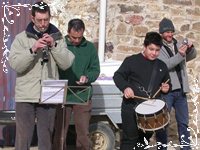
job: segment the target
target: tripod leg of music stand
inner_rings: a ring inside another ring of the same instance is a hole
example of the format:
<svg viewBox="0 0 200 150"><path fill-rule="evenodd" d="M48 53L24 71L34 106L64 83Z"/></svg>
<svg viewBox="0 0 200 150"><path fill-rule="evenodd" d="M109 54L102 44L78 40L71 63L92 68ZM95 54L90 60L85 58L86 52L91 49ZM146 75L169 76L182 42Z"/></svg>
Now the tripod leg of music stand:
<svg viewBox="0 0 200 150"><path fill-rule="evenodd" d="M64 108L66 107L62 108L62 105L58 105L56 109L56 113L55 124L54 131L53 142L52 149L55 150L63 150L63 149L65 142L65 125L64 127L65 123L65 116L66 116L65 114L66 110L65 112L66 108Z"/></svg>
<svg viewBox="0 0 200 150"><path fill-rule="evenodd" d="M62 111L62 123L61 136L61 148L62 146L61 150L64 150L66 145L66 134L65 136L66 132L65 129L66 115L66 108L67 107L63 106Z"/></svg>

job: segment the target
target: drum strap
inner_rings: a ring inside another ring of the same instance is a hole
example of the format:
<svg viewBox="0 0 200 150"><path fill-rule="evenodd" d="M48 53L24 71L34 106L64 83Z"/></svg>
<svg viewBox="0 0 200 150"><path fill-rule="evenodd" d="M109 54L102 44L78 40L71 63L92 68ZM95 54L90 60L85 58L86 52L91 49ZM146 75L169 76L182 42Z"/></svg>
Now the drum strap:
<svg viewBox="0 0 200 150"><path fill-rule="evenodd" d="M157 69L158 65L158 61L156 60L155 62L151 76L150 81L148 86L148 90L147 90L151 98L152 95L153 85L153 84L156 78Z"/></svg>

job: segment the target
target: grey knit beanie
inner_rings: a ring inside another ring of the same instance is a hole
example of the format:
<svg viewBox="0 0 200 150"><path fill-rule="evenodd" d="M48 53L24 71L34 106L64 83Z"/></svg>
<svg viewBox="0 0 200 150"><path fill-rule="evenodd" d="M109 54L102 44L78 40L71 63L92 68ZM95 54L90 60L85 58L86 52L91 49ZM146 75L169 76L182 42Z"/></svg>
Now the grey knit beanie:
<svg viewBox="0 0 200 150"><path fill-rule="evenodd" d="M163 18L159 24L159 33L161 34L167 31L170 31L175 32L175 29L173 24L171 20L166 18Z"/></svg>

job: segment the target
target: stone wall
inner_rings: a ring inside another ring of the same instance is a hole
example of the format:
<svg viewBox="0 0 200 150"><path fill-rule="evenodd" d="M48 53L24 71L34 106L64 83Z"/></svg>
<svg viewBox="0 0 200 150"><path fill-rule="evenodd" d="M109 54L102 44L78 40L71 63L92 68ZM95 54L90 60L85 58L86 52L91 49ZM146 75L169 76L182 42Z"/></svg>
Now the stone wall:
<svg viewBox="0 0 200 150"><path fill-rule="evenodd" d="M200 0L107 0L106 35L106 43L112 46L111 50L105 50L105 60L123 60L127 56L141 51L145 34L149 31L158 31L158 25L160 20L164 17L170 18L174 23L176 29L176 33L175 37L180 40L186 37L192 41L196 48L199 55L200 49ZM51 5L52 15L52 22L58 26L64 34L67 34L67 24L70 19L75 18L79 18L83 19L86 25L86 29L85 36L90 40L94 42L98 42L99 22L99 12L100 0L46 0L44 1ZM199 105L199 98L200 86L199 82L200 60L198 55L196 59L188 63L188 70L191 89L191 93L188 94L190 110L190 125L192 128L192 135L196 136L199 131L197 127L198 120L200 120L200 116L198 111ZM173 119L172 121L170 129L174 131L176 125ZM171 134L176 134L177 132L172 131Z"/></svg>

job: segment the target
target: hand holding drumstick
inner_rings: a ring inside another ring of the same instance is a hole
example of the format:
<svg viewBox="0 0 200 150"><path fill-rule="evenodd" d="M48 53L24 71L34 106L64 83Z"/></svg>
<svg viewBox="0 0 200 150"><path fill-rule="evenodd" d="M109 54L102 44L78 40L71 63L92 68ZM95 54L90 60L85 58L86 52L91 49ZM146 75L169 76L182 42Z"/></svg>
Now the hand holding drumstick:
<svg viewBox="0 0 200 150"><path fill-rule="evenodd" d="M134 96L134 91L129 87L128 87L124 90L124 94L123 92L125 98L127 99L135 97Z"/></svg>
<svg viewBox="0 0 200 150"><path fill-rule="evenodd" d="M168 83L170 79L167 80L167 81L161 84L161 86L158 91L154 94L152 98L155 98L157 94L161 91L164 93L167 93L168 92L170 87Z"/></svg>
<svg viewBox="0 0 200 150"><path fill-rule="evenodd" d="M149 98L137 96L135 95L133 90L129 87L127 87L124 91L124 95L126 99L133 98L137 98L143 100L149 100Z"/></svg>

